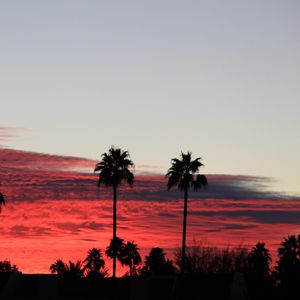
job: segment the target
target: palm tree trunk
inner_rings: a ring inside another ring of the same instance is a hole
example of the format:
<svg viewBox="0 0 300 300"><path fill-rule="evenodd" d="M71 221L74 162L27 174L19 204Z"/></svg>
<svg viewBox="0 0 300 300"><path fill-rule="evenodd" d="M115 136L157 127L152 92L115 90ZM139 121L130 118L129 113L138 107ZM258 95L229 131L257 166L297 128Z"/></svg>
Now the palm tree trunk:
<svg viewBox="0 0 300 300"><path fill-rule="evenodd" d="M114 186L113 189L113 240L115 240L117 235L116 236L117 226L117 187ZM113 278L117 277L116 276L116 252L113 258Z"/></svg>
<svg viewBox="0 0 300 300"><path fill-rule="evenodd" d="M129 265L130 269L130 277L132 277L132 264Z"/></svg>
<svg viewBox="0 0 300 300"><path fill-rule="evenodd" d="M184 210L183 227L183 232L182 245L182 249L181 266L181 273L183 274L185 270L185 262L186 254L185 256L186 248L186 234L187 216L187 210L188 194L188 190L189 189L185 188L184 193Z"/></svg>

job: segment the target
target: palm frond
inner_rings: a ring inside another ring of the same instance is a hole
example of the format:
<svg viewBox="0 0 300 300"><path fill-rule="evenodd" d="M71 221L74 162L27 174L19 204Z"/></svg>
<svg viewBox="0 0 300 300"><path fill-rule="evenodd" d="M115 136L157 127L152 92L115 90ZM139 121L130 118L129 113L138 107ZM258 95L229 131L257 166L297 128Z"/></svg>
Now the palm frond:
<svg viewBox="0 0 300 300"><path fill-rule="evenodd" d="M129 183L127 184L132 185L134 181L134 176L130 169L134 167L134 163L130 159L128 151L124 151L121 149L113 146L107 151L109 152L101 154L102 160L98 163L97 163L95 167L94 172L99 172L98 186L102 185L116 187L122 183L123 181Z"/></svg>
<svg viewBox="0 0 300 300"><path fill-rule="evenodd" d="M201 189L201 188L206 186L208 183L207 179L205 175L197 175L194 181L192 181L192 185L195 191Z"/></svg>
<svg viewBox="0 0 300 300"><path fill-rule="evenodd" d="M192 161L192 153L190 152L185 153L181 152L181 159L175 158L171 159L171 166L166 173L166 177L168 177L167 189L170 190L173 186L177 186L181 190L189 189L191 185L196 190L203 186L207 185L207 180L205 176L198 174L199 168L204 165L200 162L201 158L199 157Z"/></svg>

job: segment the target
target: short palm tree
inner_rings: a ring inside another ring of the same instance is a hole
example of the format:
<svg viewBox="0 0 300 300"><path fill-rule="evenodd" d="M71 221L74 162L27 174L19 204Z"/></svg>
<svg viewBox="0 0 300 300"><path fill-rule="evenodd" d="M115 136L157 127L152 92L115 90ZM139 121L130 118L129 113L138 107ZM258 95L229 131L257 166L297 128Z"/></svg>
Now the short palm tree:
<svg viewBox="0 0 300 300"><path fill-rule="evenodd" d="M137 245L132 241L133 242L128 242L125 244L124 244L121 255L121 264L129 266L130 277L132 277L133 273L133 267L134 267L140 264L142 261L141 257L138 251L139 249Z"/></svg>
<svg viewBox="0 0 300 300"><path fill-rule="evenodd" d="M105 254L106 252L107 257L114 259L112 260L118 259L120 262L121 260L124 244L124 240L120 238L116 237L116 238L111 240L109 245L106 249ZM115 263L113 266L113 268L114 272L116 271L115 267ZM115 277L115 272L114 274L113 272L113 277Z"/></svg>
<svg viewBox="0 0 300 300"><path fill-rule="evenodd" d="M104 275L100 273L102 268L103 270L105 266L105 262L102 256L101 250L96 248L93 248L88 251L88 254L85 260L84 261L85 265L84 268L87 273L87 276L90 277L94 277L98 275Z"/></svg>
<svg viewBox="0 0 300 300"><path fill-rule="evenodd" d="M2 206L5 205L5 199L4 195L0 192L0 213L2 209Z"/></svg>
<svg viewBox="0 0 300 300"><path fill-rule="evenodd" d="M207 180L206 176L198 174L199 172L199 168L204 165L200 162L201 158L200 157L192 160L192 156L191 152L187 152L185 155L182 151L181 155L181 159L173 158L171 161L171 166L168 171L166 175L168 178L168 182L167 187L169 191L173 186L177 186L180 190L184 192L184 206L183 229L182 247L181 270L182 274L185 269L185 261L186 239L187 210L188 200L188 192L190 187L193 187L195 191L207 185Z"/></svg>
<svg viewBox="0 0 300 300"><path fill-rule="evenodd" d="M265 247L265 243L261 243L259 242L252 249L248 256L249 266L251 270L255 271L258 277L259 276L267 278L270 273L270 264L272 261L271 254L270 256L270 251Z"/></svg>
<svg viewBox="0 0 300 300"><path fill-rule="evenodd" d="M50 268L49 268L52 274L56 274L60 276L64 276L63 275L65 272L67 267L66 267L65 263L61 260L56 260L56 262L51 265Z"/></svg>
<svg viewBox="0 0 300 300"><path fill-rule="evenodd" d="M98 186L102 184L108 187L113 187L113 240L117 239L117 189L125 180L131 187L133 184L134 176L130 169L134 167L134 165L130 158L128 151L124 151L120 148L116 148L112 146L107 153L102 153L102 160L98 163L96 165L94 170L95 172L99 171L99 175ZM116 274L116 255L113 258L113 278Z"/></svg>

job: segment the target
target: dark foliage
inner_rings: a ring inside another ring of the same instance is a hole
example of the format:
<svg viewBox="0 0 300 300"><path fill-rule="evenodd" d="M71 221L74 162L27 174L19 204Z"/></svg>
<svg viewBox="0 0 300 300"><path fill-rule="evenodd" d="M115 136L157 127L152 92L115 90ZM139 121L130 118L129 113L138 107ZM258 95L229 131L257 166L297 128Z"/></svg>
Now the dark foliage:
<svg viewBox="0 0 300 300"><path fill-rule="evenodd" d="M127 242L127 243L123 245L121 252L121 257L120 261L122 265L130 266L129 267L129 273L130 277L137 274L136 266L138 266L142 261L141 257L138 250L139 250L138 246L133 241L131 242Z"/></svg>
<svg viewBox="0 0 300 300"><path fill-rule="evenodd" d="M145 262L143 268L141 268L141 275L174 275L176 271L172 261L168 259L166 259L166 255L163 249L158 247L151 249L149 255L145 257Z"/></svg>
<svg viewBox="0 0 300 300"><path fill-rule="evenodd" d="M3 271L3 273L7 272L18 271L18 269L16 265L12 264L11 263L11 262L7 260L2 260L4 261L0 261L0 270L1 274Z"/></svg>
<svg viewBox="0 0 300 300"><path fill-rule="evenodd" d="M204 273L210 273L214 274L221 273L243 272L247 269L248 263L248 251L246 247L234 247L220 248L207 246L200 243L195 242L194 245L187 247L186 252L186 272L191 274ZM176 265L181 269L181 258L182 256L180 247L174 253Z"/></svg>

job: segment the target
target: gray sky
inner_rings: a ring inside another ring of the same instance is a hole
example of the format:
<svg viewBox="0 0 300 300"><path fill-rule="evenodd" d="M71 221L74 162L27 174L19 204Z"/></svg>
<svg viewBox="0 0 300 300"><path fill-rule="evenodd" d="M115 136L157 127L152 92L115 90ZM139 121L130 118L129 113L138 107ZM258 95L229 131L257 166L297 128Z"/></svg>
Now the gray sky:
<svg viewBox="0 0 300 300"><path fill-rule="evenodd" d="M50 153L74 155L96 159L113 144L129 150L136 164L153 166L148 170L163 171L169 167L170 158L178 156L181 150L191 150L195 156L202 156L205 166L203 173L245 174L272 177L277 190L300 193L300 136L299 132L300 124L300 4L299 0L205 1L75 1L28 1L0 1L0 90L1 112L0 126L26 128L17 139L2 144L20 149Z"/></svg>

